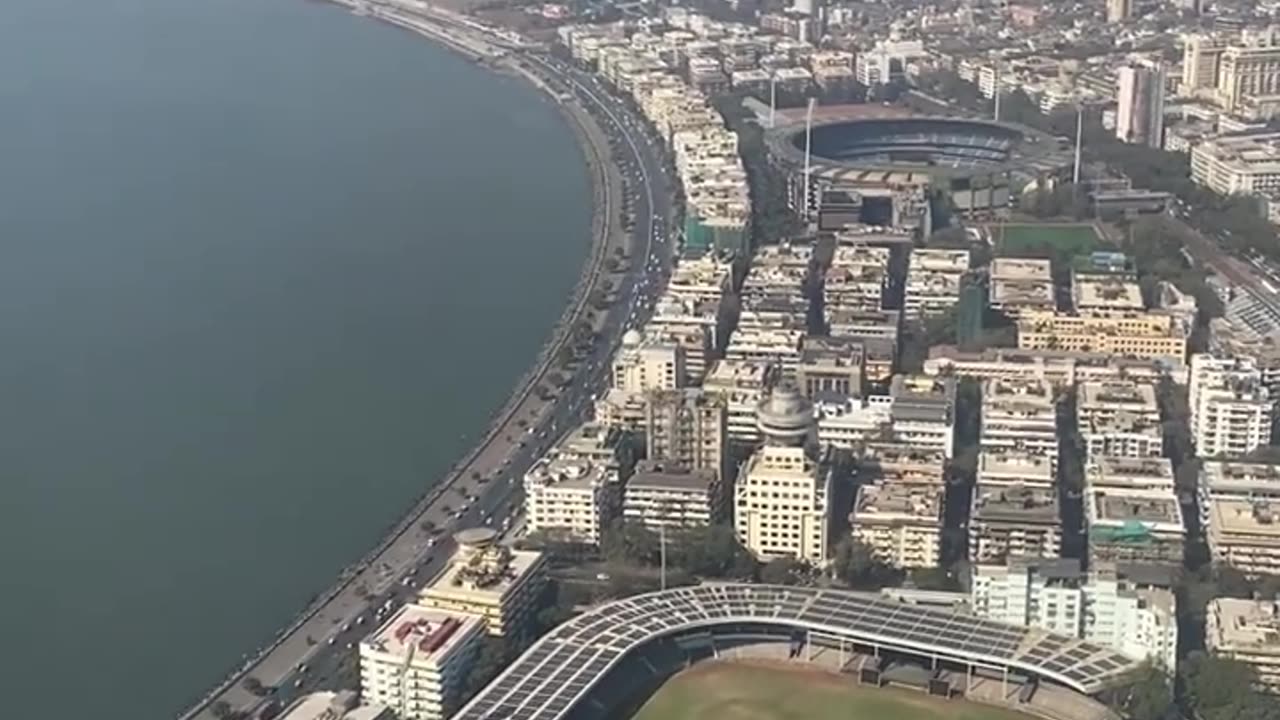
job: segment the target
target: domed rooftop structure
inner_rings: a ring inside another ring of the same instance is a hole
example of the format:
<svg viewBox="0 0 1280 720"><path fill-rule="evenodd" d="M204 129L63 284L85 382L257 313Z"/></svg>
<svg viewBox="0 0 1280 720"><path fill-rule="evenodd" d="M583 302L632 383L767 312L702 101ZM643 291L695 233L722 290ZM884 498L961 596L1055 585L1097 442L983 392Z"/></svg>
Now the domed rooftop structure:
<svg viewBox="0 0 1280 720"><path fill-rule="evenodd" d="M496 543L498 534L495 529L487 527L474 527L461 530L454 534L454 538L458 545L475 549L488 547Z"/></svg>
<svg viewBox="0 0 1280 720"><path fill-rule="evenodd" d="M638 330L633 328L622 335L622 345L625 347L637 347L643 343L644 337L642 333Z"/></svg>
<svg viewBox="0 0 1280 720"><path fill-rule="evenodd" d="M782 383L761 401L757 408L757 425L766 443L791 446L804 445L811 435L815 424L813 405L791 383Z"/></svg>

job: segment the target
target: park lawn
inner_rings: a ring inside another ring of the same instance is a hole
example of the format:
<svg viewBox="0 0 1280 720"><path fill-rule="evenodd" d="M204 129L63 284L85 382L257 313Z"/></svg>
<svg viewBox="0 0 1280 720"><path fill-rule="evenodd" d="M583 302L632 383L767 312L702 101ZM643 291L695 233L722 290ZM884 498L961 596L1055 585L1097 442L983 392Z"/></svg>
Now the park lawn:
<svg viewBox="0 0 1280 720"><path fill-rule="evenodd" d="M672 678L642 707L632 720L1030 720L1030 716L999 708L957 700L943 700L908 690L859 686L853 676L842 676L820 671L748 664L711 662L699 665Z"/></svg>
<svg viewBox="0 0 1280 720"><path fill-rule="evenodd" d="M1003 255L1015 255L1046 247L1051 247L1073 256L1083 255L1105 247L1094 228L1088 224L1073 225L1040 225L1012 224L1003 226L995 225L990 228L993 237L997 244L997 253Z"/></svg>

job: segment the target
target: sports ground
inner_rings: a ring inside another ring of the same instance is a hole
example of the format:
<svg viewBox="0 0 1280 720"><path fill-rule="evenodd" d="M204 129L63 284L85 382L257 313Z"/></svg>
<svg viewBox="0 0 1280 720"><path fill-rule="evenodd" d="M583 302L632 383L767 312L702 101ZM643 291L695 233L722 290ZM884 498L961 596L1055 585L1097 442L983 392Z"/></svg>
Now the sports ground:
<svg viewBox="0 0 1280 720"><path fill-rule="evenodd" d="M853 678L814 670L734 663L704 663L677 675L665 683L632 720L885 720L1029 720L1030 716L999 708L955 700L945 700L908 690L859 686Z"/></svg>
<svg viewBox="0 0 1280 720"><path fill-rule="evenodd" d="M1051 249L1057 253L1073 256L1085 255L1095 250L1104 248L1104 244L1091 224L1007 224L1005 225L993 225L989 227L998 254L1015 256L1043 249Z"/></svg>

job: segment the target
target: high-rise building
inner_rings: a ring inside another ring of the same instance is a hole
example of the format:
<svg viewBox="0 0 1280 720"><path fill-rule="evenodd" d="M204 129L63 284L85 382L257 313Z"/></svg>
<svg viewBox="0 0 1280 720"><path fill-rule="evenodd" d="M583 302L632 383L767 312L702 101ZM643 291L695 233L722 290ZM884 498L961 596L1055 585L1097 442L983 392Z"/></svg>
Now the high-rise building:
<svg viewBox="0 0 1280 720"><path fill-rule="evenodd" d="M457 709L468 673L478 651L485 624L479 616L445 611L411 604L403 606L358 646L362 697L367 701L387 706L402 720L443 720Z"/></svg>
<svg viewBox="0 0 1280 720"><path fill-rule="evenodd" d="M816 449L814 407L793 387L787 384L777 388L762 401L758 409L759 431L765 442L742 466L735 489L735 531L744 546L759 557L794 557L817 564L827 560L832 467L828 456Z"/></svg>
<svg viewBox="0 0 1280 720"><path fill-rule="evenodd" d="M1163 118L1165 87L1165 71L1160 67L1151 68L1134 66L1121 67L1118 76L1118 107L1116 119L1116 137L1125 142L1160 148L1163 142ZM1128 0L1110 0L1114 2L1128 2Z"/></svg>
<svg viewBox="0 0 1280 720"><path fill-rule="evenodd" d="M1245 455L1269 440L1273 401L1263 383L1262 373L1251 359L1219 357L1208 354L1197 354L1192 357L1190 366L1189 397L1191 431L1197 454L1202 457Z"/></svg>
<svg viewBox="0 0 1280 720"><path fill-rule="evenodd" d="M1107 22L1112 23L1116 23L1125 21L1132 15L1133 9L1133 4L1132 0L1107 0L1106 5L1106 14Z"/></svg>

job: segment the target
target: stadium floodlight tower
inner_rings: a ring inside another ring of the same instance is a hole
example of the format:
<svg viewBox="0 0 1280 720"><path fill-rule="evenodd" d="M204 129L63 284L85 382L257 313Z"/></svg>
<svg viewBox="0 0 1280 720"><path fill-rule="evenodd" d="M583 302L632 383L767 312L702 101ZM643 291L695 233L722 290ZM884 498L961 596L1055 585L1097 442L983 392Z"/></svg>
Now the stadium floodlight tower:
<svg viewBox="0 0 1280 720"><path fill-rule="evenodd" d="M806 117L805 145L804 180L803 200L804 206L802 215L804 222L808 224L811 200L811 141L813 114L815 103L815 99L811 97L808 102Z"/></svg>
<svg viewBox="0 0 1280 720"><path fill-rule="evenodd" d="M1081 159L1082 135L1082 119L1083 107L1078 101L1076 107L1077 113L1076 134L1074 155L1073 178L1073 184L1077 186L1080 181Z"/></svg>

